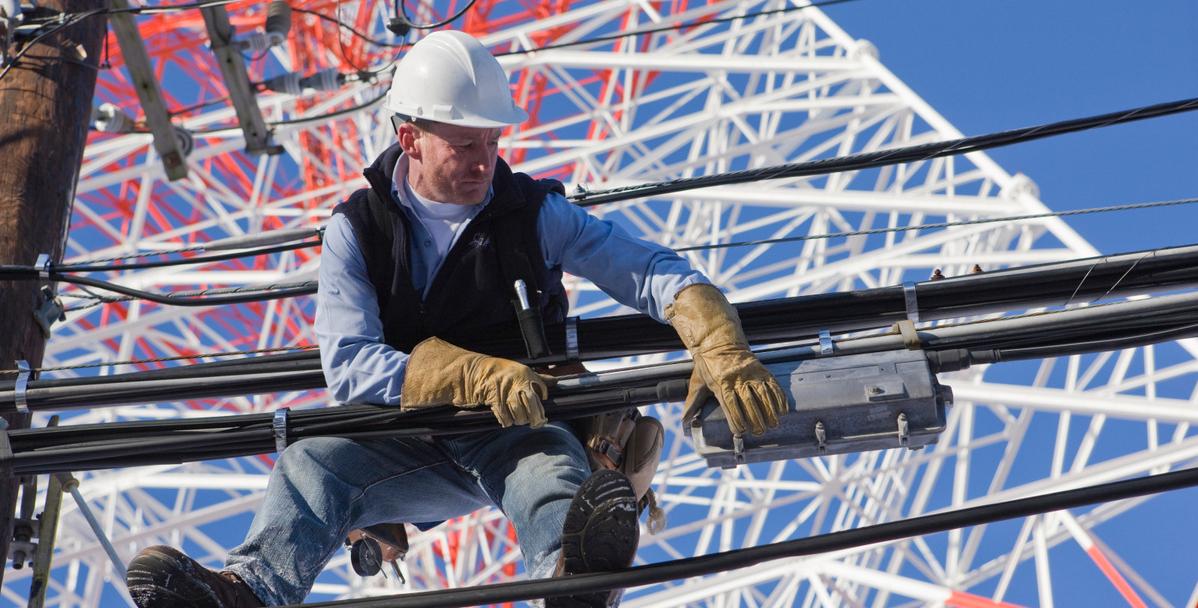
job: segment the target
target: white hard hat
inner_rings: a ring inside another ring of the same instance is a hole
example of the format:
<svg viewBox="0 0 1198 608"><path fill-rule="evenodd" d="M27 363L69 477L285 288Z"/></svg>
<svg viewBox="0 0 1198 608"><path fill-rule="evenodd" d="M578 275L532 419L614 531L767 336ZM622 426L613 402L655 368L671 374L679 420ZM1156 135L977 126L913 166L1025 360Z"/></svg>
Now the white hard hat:
<svg viewBox="0 0 1198 608"><path fill-rule="evenodd" d="M387 108L396 114L432 121L469 127L490 128L518 124L527 120L527 113L516 105L512 99L507 76L498 62L479 41L464 32L444 30L432 33L415 44L398 64L387 100Z"/></svg>

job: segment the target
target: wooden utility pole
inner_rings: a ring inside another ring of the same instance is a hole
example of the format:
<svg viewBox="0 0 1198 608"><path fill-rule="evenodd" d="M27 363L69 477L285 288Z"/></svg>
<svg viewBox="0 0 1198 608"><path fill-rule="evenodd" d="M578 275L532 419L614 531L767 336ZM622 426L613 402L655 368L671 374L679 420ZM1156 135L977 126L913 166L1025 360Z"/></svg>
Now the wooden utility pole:
<svg viewBox="0 0 1198 608"><path fill-rule="evenodd" d="M0 81L0 264L32 265L43 252L54 262L60 262L86 138L105 27L106 17L102 14L74 23L29 49ZM46 339L33 314L44 301L39 282L32 281L0 282L0 370L14 370L19 359L35 368L40 366ZM7 561L13 531L17 478L0 462L0 559ZM73 15L105 6L102 0L38 0L39 7ZM11 429L29 425L24 416L4 415ZM10 56L18 49L8 48Z"/></svg>

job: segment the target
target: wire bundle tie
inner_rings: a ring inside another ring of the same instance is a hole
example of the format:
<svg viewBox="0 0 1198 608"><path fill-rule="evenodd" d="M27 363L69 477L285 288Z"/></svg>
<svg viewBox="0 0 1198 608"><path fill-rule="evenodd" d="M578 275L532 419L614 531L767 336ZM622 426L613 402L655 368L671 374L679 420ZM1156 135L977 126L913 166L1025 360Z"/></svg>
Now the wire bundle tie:
<svg viewBox="0 0 1198 608"><path fill-rule="evenodd" d="M284 451L288 444L288 420L289 408L284 407L276 409L272 422L272 428L275 441L276 453L280 454Z"/></svg>
<svg viewBox="0 0 1198 608"><path fill-rule="evenodd" d="M910 350L920 350L923 346L915 327L914 322L908 319L896 322L892 328L892 332L900 334L905 347Z"/></svg>
<svg viewBox="0 0 1198 608"><path fill-rule="evenodd" d="M49 254L45 253L38 254L35 264L36 269L37 268L40 278L44 280L48 280L50 276L51 264L51 258Z"/></svg>
<svg viewBox="0 0 1198 608"><path fill-rule="evenodd" d="M829 330L825 329L821 329L818 334L819 338L819 347L821 355L832 355L834 352L833 342Z"/></svg>
<svg viewBox="0 0 1198 608"><path fill-rule="evenodd" d="M909 281L903 283L903 292L907 318L913 323L919 322L919 310L915 283Z"/></svg>
<svg viewBox="0 0 1198 608"><path fill-rule="evenodd" d="M18 375L14 386L15 398L15 403L17 411L23 414L30 414L28 406L27 397L28 383L32 374L32 370L27 360L16 360L18 371Z"/></svg>
<svg viewBox="0 0 1198 608"><path fill-rule="evenodd" d="M565 335L566 355L569 360L577 360L580 355L578 335L578 316L566 317L565 324Z"/></svg>

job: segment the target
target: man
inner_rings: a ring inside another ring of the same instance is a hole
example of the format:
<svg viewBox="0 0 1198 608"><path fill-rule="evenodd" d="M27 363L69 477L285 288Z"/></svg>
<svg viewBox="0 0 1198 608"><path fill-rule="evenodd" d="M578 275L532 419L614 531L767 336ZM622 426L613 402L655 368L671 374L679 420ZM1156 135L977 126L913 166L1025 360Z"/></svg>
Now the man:
<svg viewBox="0 0 1198 608"><path fill-rule="evenodd" d="M399 64L388 100L398 141L364 172L370 186L337 207L324 235L316 324L327 385L337 401L397 405L406 410L437 406L490 407L501 429L463 436L359 441L333 437L305 439L287 447L272 471L265 499L243 544L231 551L224 571L213 573L169 546L144 549L129 565L128 585L134 599L142 608L172 606L235 607L299 603L349 531L385 522L432 524L488 506L500 508L513 524L531 579L629 567L636 551L639 526L634 490L623 474L604 469L592 475L585 450L568 426L546 421L542 401L549 393L542 377L523 364L456 347L497 327L514 325L512 276L531 285L530 303L549 322L566 319L562 271L589 279L620 302L674 325L697 362L691 400L714 391L736 431L764 432L787 407L779 386L749 351L734 310L709 282L672 251L632 238L612 224L592 217L543 184L510 170L497 154L501 127L522 123L528 116L512 102L507 75L481 44L464 33L441 31L418 42ZM595 593L546 599L549 606L605 606L619 595Z"/></svg>

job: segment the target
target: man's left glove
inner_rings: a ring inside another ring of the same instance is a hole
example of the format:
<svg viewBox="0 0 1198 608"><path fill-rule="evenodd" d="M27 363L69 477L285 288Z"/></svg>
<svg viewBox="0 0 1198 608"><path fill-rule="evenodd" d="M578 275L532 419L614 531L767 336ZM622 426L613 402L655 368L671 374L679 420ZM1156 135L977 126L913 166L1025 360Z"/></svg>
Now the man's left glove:
<svg viewBox="0 0 1198 608"><path fill-rule="evenodd" d="M666 308L666 317L693 356L694 370L684 411L687 417L695 413L708 393L713 393L723 410L732 433L740 435L748 430L757 435L779 425L779 417L788 411L787 399L774 377L750 350L736 310L718 289L709 284L694 284L680 290L675 296L675 302Z"/></svg>
<svg viewBox="0 0 1198 608"><path fill-rule="evenodd" d="M445 405L467 408L489 406L502 427L527 424L535 429L546 423L542 400L548 398L548 388L542 377L523 364L506 359L488 356L466 350L434 337L420 342L410 353L401 394L400 409L405 410Z"/></svg>

